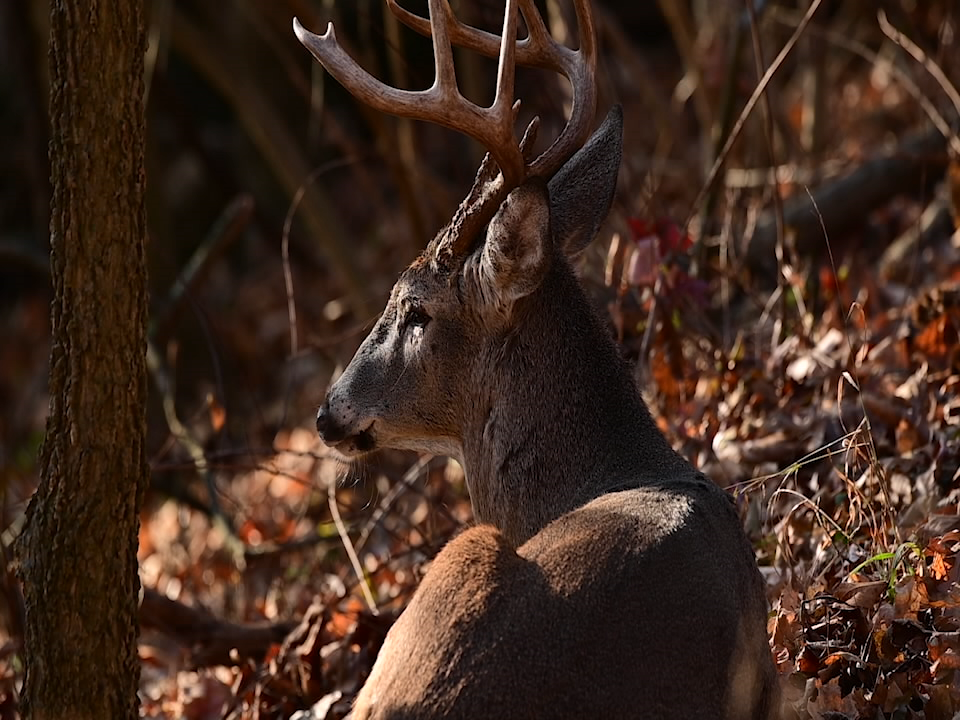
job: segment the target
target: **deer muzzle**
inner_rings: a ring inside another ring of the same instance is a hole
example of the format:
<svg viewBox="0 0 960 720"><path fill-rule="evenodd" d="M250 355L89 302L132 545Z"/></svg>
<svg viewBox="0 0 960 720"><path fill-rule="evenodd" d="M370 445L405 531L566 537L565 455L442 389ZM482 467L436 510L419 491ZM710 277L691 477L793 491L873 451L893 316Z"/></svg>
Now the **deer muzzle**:
<svg viewBox="0 0 960 720"><path fill-rule="evenodd" d="M369 452L375 449L376 441L373 432L374 421L370 421L366 426L359 430L342 423L331 410L329 397L317 412L316 426L319 436L326 445L336 450L344 456L351 457Z"/></svg>

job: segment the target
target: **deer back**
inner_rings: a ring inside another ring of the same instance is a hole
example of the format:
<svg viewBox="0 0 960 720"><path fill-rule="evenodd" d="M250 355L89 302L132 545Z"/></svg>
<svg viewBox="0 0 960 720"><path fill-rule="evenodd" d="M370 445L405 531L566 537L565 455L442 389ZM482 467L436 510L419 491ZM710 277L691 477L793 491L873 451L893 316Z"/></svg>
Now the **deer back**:
<svg viewBox="0 0 960 720"><path fill-rule="evenodd" d="M353 720L510 717L555 720L586 717L663 719L670 718L773 718L776 693L765 633L763 592L746 542L729 528L737 521L730 503L706 479L694 478L608 494L555 521L517 550L493 526L481 525L458 535L437 557L412 602L396 622L355 705Z"/></svg>

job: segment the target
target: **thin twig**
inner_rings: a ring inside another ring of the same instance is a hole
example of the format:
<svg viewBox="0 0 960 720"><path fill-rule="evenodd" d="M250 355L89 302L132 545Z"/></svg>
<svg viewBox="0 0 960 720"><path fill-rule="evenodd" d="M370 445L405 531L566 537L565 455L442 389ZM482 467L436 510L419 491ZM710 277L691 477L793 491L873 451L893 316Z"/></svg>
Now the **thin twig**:
<svg viewBox="0 0 960 720"><path fill-rule="evenodd" d="M930 100L908 74L894 64L890 64L886 69L896 80L902 89L906 91L918 104L938 131L948 140L957 152L960 152L960 141L955 140L955 134L947 121ZM880 63L881 59L877 52L860 42L840 33L825 28L813 27L808 30L813 35L823 38L832 44L872 63ZM777 13L773 18L778 22L788 27L795 27L795 21L784 13Z"/></svg>
<svg viewBox="0 0 960 720"><path fill-rule="evenodd" d="M773 493L771 500L775 499L781 495L791 495L798 498L798 503L785 514L786 517L792 514L794 510L802 506L808 507L817 517L823 521L823 525L831 525L834 531L826 533L831 537L837 532L844 532L843 528L810 498L803 495L799 492L795 490L787 488L780 488Z"/></svg>
<svg viewBox="0 0 960 720"><path fill-rule="evenodd" d="M376 510L365 523L356 544L357 548L362 549L368 540L373 529L379 525L381 521L397 498L404 492L412 487L422 472L429 467L434 458L430 456L423 456L412 466L406 471L400 482L394 483L388 492L378 504Z"/></svg>
<svg viewBox="0 0 960 720"><path fill-rule="evenodd" d="M792 50L824 0L814 0L797 26L794 32L766 71L744 107L722 149L710 170L703 186L693 202L683 229L685 234L695 212L714 183L721 168L746 122L767 86Z"/></svg>
<svg viewBox="0 0 960 720"><path fill-rule="evenodd" d="M24 600L20 585L15 576L11 562L12 558L8 554L6 544L3 540L3 533L0 533L0 561L2 565L0 572L3 576L5 593L10 611L10 628L12 636L21 640L24 638L25 614ZM5 490L2 494L3 505L5 511L8 496Z"/></svg>
<svg viewBox="0 0 960 720"><path fill-rule="evenodd" d="M643 336L639 356L645 373L649 371L648 354L651 346L658 307L658 299L663 289L663 274L658 272L656 278L652 291L651 303Z"/></svg>
<svg viewBox="0 0 960 720"><path fill-rule="evenodd" d="M797 472L800 468L812 463L830 459L845 452L846 448L839 450L830 450L834 446L839 445L856 437L856 432L848 432L815 448L800 458L794 461L788 466L763 475L757 476L745 481L729 485L730 489L746 492L752 492L755 485L761 485L769 480Z"/></svg>
<svg viewBox="0 0 960 720"><path fill-rule="evenodd" d="M854 361L851 365L851 373L856 383L857 397L863 416L866 429L867 445L871 467L876 475L884 500L884 508L889 526L893 531L897 545L901 542L900 531L893 513L893 505L891 500L884 470L879 461L873 436L870 418L863 400L863 395L860 389L862 386L857 367L856 356L850 338L849 332L844 332L844 337L850 356ZM812 192L805 185L804 189L820 222L824 240L828 254L834 279L839 286L840 280L826 227ZM844 318L845 330L849 330L847 323L849 314L844 312L839 293L836 294L836 301L841 314Z"/></svg>
<svg viewBox="0 0 960 720"><path fill-rule="evenodd" d="M203 240L193 253L172 284L167 298L163 303L152 324L151 335L160 342L168 335L171 325L179 315L192 290L199 286L208 275L214 264L241 235L249 223L253 213L254 205L253 198L248 194L242 193L232 200L221 213Z"/></svg>
<svg viewBox="0 0 960 720"><path fill-rule="evenodd" d="M730 353L732 349L731 310L730 306L731 302L730 259L730 250L732 241L733 213L735 205L729 196L736 191L728 188L728 201L725 205L724 216L720 229L719 244L719 268L722 317L722 335L724 352Z"/></svg>
<svg viewBox="0 0 960 720"><path fill-rule="evenodd" d="M672 0L659 0L658 4L661 12L668 25L675 45L682 60L685 74L692 89L691 94L694 111L701 127L706 130L714 124L712 110L705 90L699 63L697 57L697 40L693 22L689 15L688 5Z"/></svg>
<svg viewBox="0 0 960 720"><path fill-rule="evenodd" d="M747 27L746 23L734 22L730 30L732 38L726 60L725 82L721 94L719 119L712 127L709 148L713 155L704 158L704 170L708 163L720 157L723 147L730 135L738 92L739 71ZM700 221L697 241L692 253L691 274L700 275L700 267L706 263L706 250L704 242L718 197L718 186L712 185L699 210Z"/></svg>
<svg viewBox="0 0 960 720"><path fill-rule="evenodd" d="M827 89L826 70L828 65L827 54L818 35L811 35L803 45L805 60L801 60L803 67L801 74L801 91L803 95L802 116L800 132L801 147L808 153L809 159L813 160L813 172L820 172L819 165L823 141Z"/></svg>
<svg viewBox="0 0 960 720"><path fill-rule="evenodd" d="M328 502L333 520L340 536L342 543L358 581L362 594L372 614L378 615L379 611L370 589L369 584L345 525L340 514L336 496L336 482L329 482L328 487Z"/></svg>
<svg viewBox="0 0 960 720"><path fill-rule="evenodd" d="M177 414L173 381L162 361L160 354L153 341L148 339L147 352L147 366L161 397L161 403L168 427L172 435L187 452L197 473L202 477L208 489L211 515L212 520L223 529L225 536L225 544L231 551L232 557L238 569L242 569L245 563L244 556L245 545L238 535L231 519L224 513L219 501L218 491L212 469L206 458L204 449L201 444L192 434L187 426L182 423Z"/></svg>
<svg viewBox="0 0 960 720"><path fill-rule="evenodd" d="M881 9L877 14L878 21L882 31L895 43L901 47L915 59L938 83L953 105L958 117L960 117L960 93L943 71L933 60L926 55L922 49L909 38L893 26L888 20L885 12ZM954 131L947 136L955 153L960 154L960 139Z"/></svg>
<svg viewBox="0 0 960 720"><path fill-rule="evenodd" d="M787 294L785 284L785 237L783 203L778 184L775 179L772 186L776 232L777 283L780 290L780 323L774 323L775 331L772 341L774 347L779 345L781 333L788 311ZM769 160L771 167L778 167L778 161L775 149L773 112L768 89L762 93L762 115L765 139L768 147ZM757 15L752 0L746 0L756 70L758 79L762 78L764 60Z"/></svg>
<svg viewBox="0 0 960 720"><path fill-rule="evenodd" d="M213 47L187 12L173 4L171 20L171 48L194 68L235 111L238 121L280 184L292 195L309 174L309 169L287 123L265 94L242 73L226 62L223 47ZM318 265L331 264L350 294L351 308L362 316L370 312L365 280L358 266L351 244L352 234L344 224L342 215L327 193L315 186L309 186L302 216L311 241L302 243L303 252Z"/></svg>
<svg viewBox="0 0 960 720"><path fill-rule="evenodd" d="M289 251L289 240L293 221L297 210L309 187L324 173L352 164L354 160L346 159L338 159L324 164L314 169L297 189L288 207L283 226L281 240L281 253L283 273L287 304L288 324L290 335L290 359L295 358L299 351L296 305ZM296 372L294 367L288 375L283 400L283 410L281 415L280 426L285 425Z"/></svg>

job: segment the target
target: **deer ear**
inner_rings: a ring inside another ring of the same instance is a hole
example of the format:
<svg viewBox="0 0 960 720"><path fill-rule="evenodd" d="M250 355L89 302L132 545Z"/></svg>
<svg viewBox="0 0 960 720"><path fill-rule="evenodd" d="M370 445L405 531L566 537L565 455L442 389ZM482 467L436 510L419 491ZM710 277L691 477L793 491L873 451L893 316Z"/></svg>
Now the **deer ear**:
<svg viewBox="0 0 960 720"><path fill-rule="evenodd" d="M538 287L548 266L551 253L549 204L546 184L542 179L532 178L510 192L488 225L486 238L479 255L479 281L483 295L502 306L531 293Z"/></svg>
<svg viewBox="0 0 960 720"><path fill-rule="evenodd" d="M611 206L621 159L623 118L621 106L616 105L610 111L602 124L583 147L574 154L557 172L549 182L550 214L557 243L567 257L573 260L589 245L596 235Z"/></svg>

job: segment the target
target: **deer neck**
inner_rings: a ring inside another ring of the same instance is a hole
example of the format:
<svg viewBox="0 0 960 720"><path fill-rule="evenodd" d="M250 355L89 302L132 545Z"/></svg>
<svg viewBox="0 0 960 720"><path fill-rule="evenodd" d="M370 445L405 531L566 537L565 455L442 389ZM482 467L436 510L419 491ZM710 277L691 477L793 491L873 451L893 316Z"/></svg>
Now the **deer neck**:
<svg viewBox="0 0 960 720"><path fill-rule="evenodd" d="M672 449L656 427L613 340L591 307L567 263L559 262L538 291L525 300L516 328L487 349L486 377L474 379L477 388L487 388L464 430L461 458L477 521L496 525L512 544L520 545L554 519L608 491L676 477L690 468Z"/></svg>

